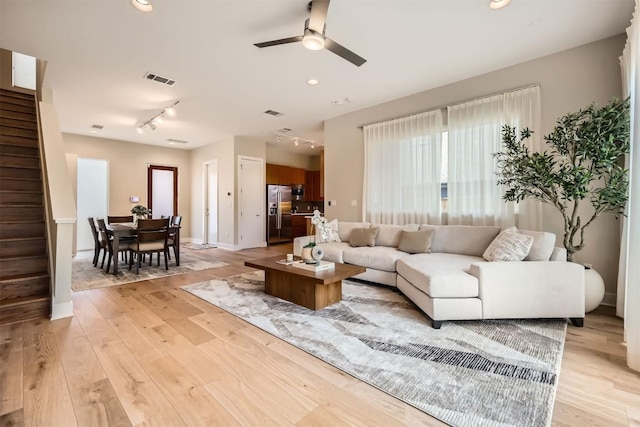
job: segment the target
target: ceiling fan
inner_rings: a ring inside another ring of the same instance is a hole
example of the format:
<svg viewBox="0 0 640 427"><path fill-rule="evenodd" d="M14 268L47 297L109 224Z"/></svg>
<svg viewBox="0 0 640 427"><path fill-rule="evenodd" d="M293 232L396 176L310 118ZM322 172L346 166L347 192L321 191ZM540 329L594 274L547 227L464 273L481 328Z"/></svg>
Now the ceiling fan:
<svg viewBox="0 0 640 427"><path fill-rule="evenodd" d="M308 49L313 50L320 50L325 48L341 57L359 67L366 62L366 60L348 49L329 38L325 36L326 19L330 0L313 0L307 5L310 12L310 18L305 21L304 35L253 44L259 48L262 48L284 44L300 42Z"/></svg>

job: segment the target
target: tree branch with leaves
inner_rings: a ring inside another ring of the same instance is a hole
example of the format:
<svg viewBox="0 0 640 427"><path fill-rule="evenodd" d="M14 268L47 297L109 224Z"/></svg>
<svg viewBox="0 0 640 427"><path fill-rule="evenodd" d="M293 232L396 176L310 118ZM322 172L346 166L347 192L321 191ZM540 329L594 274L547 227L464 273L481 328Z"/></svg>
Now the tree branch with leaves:
<svg viewBox="0 0 640 427"><path fill-rule="evenodd" d="M574 113L570 113L558 119L552 132L544 138L547 148L544 152L531 152L524 141L534 133L526 127L518 136L514 127L505 124L502 129L503 151L493 154L497 159L498 183L505 187L504 200L518 202L530 198L552 205L563 215L564 233L563 244L567 251L567 260L571 261L575 253L584 247L584 231L597 217L606 212L623 214L628 197L628 171L623 166L623 156L629 152L629 116L630 104L627 100L614 100L602 108L593 104ZM580 215L581 201L589 201L592 210L585 220Z"/></svg>

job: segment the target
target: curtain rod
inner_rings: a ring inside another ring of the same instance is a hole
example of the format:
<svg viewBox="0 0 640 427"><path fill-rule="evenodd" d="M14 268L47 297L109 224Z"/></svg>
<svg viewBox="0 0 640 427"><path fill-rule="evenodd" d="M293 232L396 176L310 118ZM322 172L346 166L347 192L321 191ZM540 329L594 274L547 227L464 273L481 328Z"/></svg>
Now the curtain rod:
<svg viewBox="0 0 640 427"><path fill-rule="evenodd" d="M528 85L496 93L484 95L453 103L442 106L427 109L405 115L365 124L357 126L358 129L362 129L366 126L368 126L384 122L389 121L397 120L407 118L415 115L437 110L441 109L445 109L450 106L460 104L471 102L492 96L514 92L525 89L534 87L538 87L542 86L538 83Z"/></svg>

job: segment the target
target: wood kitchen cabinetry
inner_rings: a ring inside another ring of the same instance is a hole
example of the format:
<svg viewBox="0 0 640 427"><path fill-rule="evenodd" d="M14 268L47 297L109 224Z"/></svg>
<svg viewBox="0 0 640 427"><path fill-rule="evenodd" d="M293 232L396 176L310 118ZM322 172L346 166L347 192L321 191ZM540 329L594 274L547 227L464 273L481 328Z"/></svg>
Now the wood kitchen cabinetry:
<svg viewBox="0 0 640 427"><path fill-rule="evenodd" d="M292 215L292 237L294 238L307 235L307 225L308 219L303 215Z"/></svg>
<svg viewBox="0 0 640 427"><path fill-rule="evenodd" d="M305 171L305 194L304 199L311 201L317 201L322 200L321 189L321 171Z"/></svg>
<svg viewBox="0 0 640 427"><path fill-rule="evenodd" d="M305 170L301 168L296 168L288 166L272 164L266 163L266 184L278 184L282 185L305 184Z"/></svg>

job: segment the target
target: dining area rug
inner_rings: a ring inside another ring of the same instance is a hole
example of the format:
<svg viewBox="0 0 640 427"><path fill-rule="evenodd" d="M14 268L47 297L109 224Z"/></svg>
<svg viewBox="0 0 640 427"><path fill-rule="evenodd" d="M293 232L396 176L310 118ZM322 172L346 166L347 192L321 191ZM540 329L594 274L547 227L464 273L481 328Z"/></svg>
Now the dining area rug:
<svg viewBox="0 0 640 427"><path fill-rule="evenodd" d="M161 256L160 267L157 266L157 255L154 256L153 265L149 267L148 262L140 268L139 275L135 270L135 263L130 272L127 265L121 258L119 261L118 276L112 275L113 265L108 272L100 268L102 252L97 267L93 267L93 250L85 251L79 251L72 259L72 290L80 291L118 285L145 280L153 279L226 266L229 263L214 260L204 249L194 253L183 245L180 251L180 266L176 266L173 254L169 264L169 269L165 271L164 262Z"/></svg>
<svg viewBox="0 0 640 427"><path fill-rule="evenodd" d="M240 275L183 286L182 289L234 315L409 404L452 426L546 426L550 424L564 345L567 324L566 320L513 320L444 322L440 330L433 329L428 320L402 295L389 288L343 280L343 301L317 311L310 310L264 293L264 272L258 271Z"/></svg>

